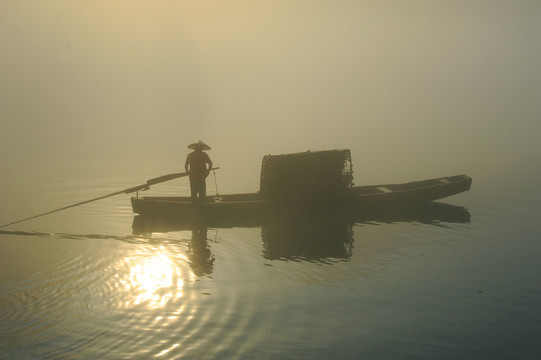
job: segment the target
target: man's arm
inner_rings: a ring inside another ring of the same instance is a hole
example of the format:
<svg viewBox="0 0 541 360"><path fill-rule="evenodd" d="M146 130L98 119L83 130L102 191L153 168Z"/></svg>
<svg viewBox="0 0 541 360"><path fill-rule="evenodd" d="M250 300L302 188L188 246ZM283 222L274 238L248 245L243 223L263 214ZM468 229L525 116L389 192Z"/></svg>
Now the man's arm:
<svg viewBox="0 0 541 360"><path fill-rule="evenodd" d="M208 169L207 174L209 174L211 169L212 169L213 164L209 156L208 155L207 153L207 162L209 166Z"/></svg>
<svg viewBox="0 0 541 360"><path fill-rule="evenodd" d="M184 165L186 172L189 172L189 156L190 158L189 154L186 158L185 165Z"/></svg>

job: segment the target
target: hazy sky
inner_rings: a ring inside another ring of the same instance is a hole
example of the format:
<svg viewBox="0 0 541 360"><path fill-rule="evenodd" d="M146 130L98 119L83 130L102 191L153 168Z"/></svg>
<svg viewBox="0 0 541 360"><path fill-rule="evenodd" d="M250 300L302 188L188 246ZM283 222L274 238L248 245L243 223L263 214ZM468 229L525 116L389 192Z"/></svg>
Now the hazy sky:
<svg viewBox="0 0 541 360"><path fill-rule="evenodd" d="M441 175L472 171L475 167L536 160L540 154L537 138L540 132L541 58L541 1L466 0L462 1L314 1L141 1L3 0L0 13L0 132L0 165L4 171L17 173L38 164L61 161L77 166L91 160L113 161L127 157L144 158L148 155L183 158L188 143L201 139L212 145L215 162L226 168L238 163L259 164L262 155L334 148L351 148L357 171L389 173L389 168L405 171L414 165L437 168Z"/></svg>

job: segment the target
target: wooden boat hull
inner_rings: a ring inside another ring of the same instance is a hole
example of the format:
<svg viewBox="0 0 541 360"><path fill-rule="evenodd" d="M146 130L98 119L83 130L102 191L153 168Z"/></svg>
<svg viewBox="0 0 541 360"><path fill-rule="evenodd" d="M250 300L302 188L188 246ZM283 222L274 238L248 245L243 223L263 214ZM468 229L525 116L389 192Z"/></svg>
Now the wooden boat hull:
<svg viewBox="0 0 541 360"><path fill-rule="evenodd" d="M153 233L158 232L163 233L175 231L191 231L206 227L217 228L228 228L239 227L246 228L259 227L266 228L285 227L293 228L299 224L301 229L328 228L328 223L335 224L350 225L356 223L380 223L413 222L428 224L455 223L470 223L470 213L466 208L459 206L437 202L429 202L415 205L401 207L391 211L342 215L332 212L321 212L314 214L299 213L295 214L279 212L265 215L252 214L248 217L230 216L218 219L199 219L176 217L169 214L165 216L139 215L134 216L132 227L134 235ZM309 226L303 225L309 222Z"/></svg>
<svg viewBox="0 0 541 360"><path fill-rule="evenodd" d="M270 214L283 213L303 213L317 211L331 212L356 217L380 213L391 212L402 207L437 200L469 190L471 186L472 179L465 175L459 175L401 184L390 184L352 187L342 196L322 196L307 198L294 198L275 200L265 199L258 193L222 195L220 202L213 198L208 198L206 202L194 202L188 197L135 197L131 199L133 212L152 219L182 220L188 222L200 221L204 220L208 224L212 223L216 226L233 222L251 224Z"/></svg>
<svg viewBox="0 0 541 360"><path fill-rule="evenodd" d="M456 175L458 176L445 177L401 184L395 184L353 187L349 199L354 209L366 211L386 210L405 205L428 202L438 200L466 191L470 190L472 179L465 175Z"/></svg>

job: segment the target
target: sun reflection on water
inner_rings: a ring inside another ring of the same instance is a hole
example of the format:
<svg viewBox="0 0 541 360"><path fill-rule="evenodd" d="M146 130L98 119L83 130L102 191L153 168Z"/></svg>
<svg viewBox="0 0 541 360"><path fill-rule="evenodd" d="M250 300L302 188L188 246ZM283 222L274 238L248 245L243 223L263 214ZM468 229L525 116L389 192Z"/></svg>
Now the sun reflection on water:
<svg viewBox="0 0 541 360"><path fill-rule="evenodd" d="M183 297L183 292L186 276L191 277L190 272L183 272L182 263L188 262L187 258L183 255L176 254L174 260L166 250L162 248L154 249L151 253L145 252L137 252L133 255L123 259L124 266L128 268L125 274L119 278L120 285L124 289L124 293L129 295L123 303L125 307L144 305L153 308L163 307L168 303Z"/></svg>

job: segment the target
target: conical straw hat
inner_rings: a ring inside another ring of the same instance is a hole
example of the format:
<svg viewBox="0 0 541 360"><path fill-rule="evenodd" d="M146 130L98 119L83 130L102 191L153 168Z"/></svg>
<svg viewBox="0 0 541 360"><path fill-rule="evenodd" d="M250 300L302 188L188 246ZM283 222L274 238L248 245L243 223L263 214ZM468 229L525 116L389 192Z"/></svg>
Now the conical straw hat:
<svg viewBox="0 0 541 360"><path fill-rule="evenodd" d="M211 150L211 147L206 144L200 140L196 143L193 143L188 146L189 149L195 150L199 148L203 150Z"/></svg>

